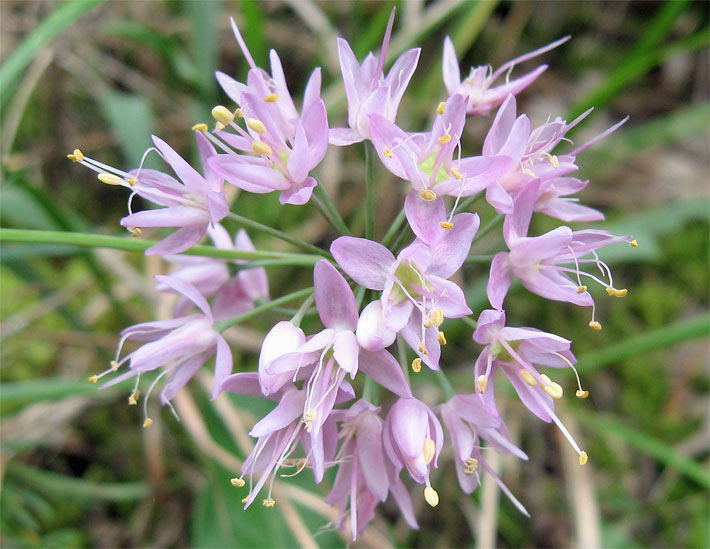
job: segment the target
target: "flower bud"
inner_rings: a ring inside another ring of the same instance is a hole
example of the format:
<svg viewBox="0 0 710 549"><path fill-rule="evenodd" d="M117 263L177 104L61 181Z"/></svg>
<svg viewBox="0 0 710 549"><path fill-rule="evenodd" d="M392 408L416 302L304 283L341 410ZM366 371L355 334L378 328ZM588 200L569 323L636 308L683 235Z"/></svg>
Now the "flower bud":
<svg viewBox="0 0 710 549"><path fill-rule="evenodd" d="M370 303L366 306L360 315L357 326L356 335L359 344L364 348L371 351L375 351L383 349L393 344L396 337L396 333L391 331L386 328L383 314L381 301L377 300Z"/></svg>

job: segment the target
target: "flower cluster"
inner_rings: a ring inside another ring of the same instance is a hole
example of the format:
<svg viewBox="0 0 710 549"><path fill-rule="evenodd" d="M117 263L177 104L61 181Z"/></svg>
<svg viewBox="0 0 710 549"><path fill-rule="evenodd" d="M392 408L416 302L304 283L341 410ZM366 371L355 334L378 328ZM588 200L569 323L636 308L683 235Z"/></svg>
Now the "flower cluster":
<svg viewBox="0 0 710 549"><path fill-rule="evenodd" d="M567 222L602 220L602 213L580 204L575 196L588 183L574 177L577 154L619 126L624 120L587 144L565 153L554 151L589 111L569 123L556 117L535 128L525 114L518 115L515 96L545 71L546 65L497 86L493 83L519 63L558 47L567 37L509 62L494 72L487 66L474 68L462 82L452 42L446 37L443 50L443 81L449 97L433 106L429 131L409 132L396 124L398 107L418 63L419 48L402 53L385 76L384 65L394 19L393 11L378 55L369 54L360 64L345 39L338 39L337 47L348 106L348 127L331 127L321 93L320 68L309 76L299 111L290 94L278 54L270 51L271 74L256 65L234 21L233 31L250 68L244 83L218 71L217 80L235 105L214 107L215 128L199 123L193 129L202 167L199 173L157 136L154 149L175 174L141 168L124 173L74 151L69 158L98 172L100 181L130 189L129 214L120 221L136 237L145 227L178 227L176 231L145 251L163 256L178 267L168 276L156 276L158 290L179 295L173 318L127 327L112 366L92 381L126 368L104 385L136 378L129 402L138 403L140 375L159 369L148 392L165 376L159 398L165 405L214 354L214 399L223 391L263 397L277 404L249 433L258 440L232 485L250 487L243 503L248 507L264 491L263 506L275 506L270 487L283 468L310 469L317 484L329 468L338 469L327 501L339 509L338 527L348 527L353 540L374 516L376 505L391 497L412 529L418 527L407 483L422 484L425 502L438 505L435 472L448 437L459 483L465 493L473 492L485 470L523 513L527 513L485 459L485 447L526 460L526 454L511 442L496 404L495 391L508 381L526 408L543 421L555 423L585 464L587 457L555 413L554 401L563 397L563 388L543 372L550 368L576 368L570 340L534 328L507 326L505 306L513 278L541 297L592 308L590 328L600 330L590 286L595 281L610 296L623 297L628 290L614 287L610 268L599 257L596 250L622 240L636 247L636 241L595 229L574 230L564 224L542 235L529 234L533 211ZM404 222L403 236L414 233L409 245L340 235L313 266L313 293L290 321L277 322L264 337L256 371L232 373L231 349L220 333L232 319L270 301L265 269L244 261L179 255L208 235L216 248L247 257L254 249L244 229L233 240L220 222L231 214L224 184L252 193L278 192L281 204L308 204L318 183L312 174L330 147L362 142L376 152L384 167L400 180L406 197L392 233ZM475 315L467 303L460 273L480 226L479 214L466 211L474 202L466 197L484 197L500 219L506 248L492 258L486 289L491 308L477 312L472 340L482 346L468 384L439 403L422 401L413 394L408 376L426 367L440 372L446 339L444 321ZM479 155L464 153L461 136L468 118L497 110ZM324 329L307 334L299 327L305 310L314 302ZM157 208L132 212L132 199L136 194ZM127 339L145 343L121 358L121 348ZM391 347L398 341L402 344L396 360ZM579 386L575 396L585 399L589 394Z"/></svg>

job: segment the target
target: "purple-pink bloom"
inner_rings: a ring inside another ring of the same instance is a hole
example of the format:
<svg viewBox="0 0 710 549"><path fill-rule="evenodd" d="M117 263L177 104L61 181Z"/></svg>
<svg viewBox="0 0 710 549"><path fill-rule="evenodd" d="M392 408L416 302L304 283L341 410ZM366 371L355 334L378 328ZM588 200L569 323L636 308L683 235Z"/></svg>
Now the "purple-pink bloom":
<svg viewBox="0 0 710 549"><path fill-rule="evenodd" d="M341 421L340 436L342 443L334 461L340 464L331 491L324 501L329 504L337 504L339 512L338 527L343 528L349 517L352 540L356 537L374 517L374 510L378 502L384 502L391 492L410 528L418 528L409 495L393 466L388 460L383 449L383 420L378 416L379 408L364 400L359 400L348 410L338 410L331 413L334 420Z"/></svg>
<svg viewBox="0 0 710 549"><path fill-rule="evenodd" d="M287 87L279 57L273 49L270 53L272 76L256 66L233 20L232 26L238 41L251 67L245 85L218 71L217 77L224 90L239 106L238 118L244 119L244 129L234 119L215 134L230 146L220 145L227 153L218 155L211 160L211 167L229 183L249 192L262 193L281 191L279 199L282 204L304 205L310 198L317 181L308 174L323 158L327 149L329 132L326 108L320 96L321 82L320 68L315 69L306 85L301 115L299 116ZM242 153L238 155L230 147ZM225 131L229 128L237 133Z"/></svg>
<svg viewBox="0 0 710 549"><path fill-rule="evenodd" d="M477 395L460 395L453 397L437 409L449 434L454 453L457 477L462 490L468 494L472 493L480 482L479 465L488 472L511 501L522 513L529 516L525 508L513 495L486 461L480 447L481 439L486 441L490 447L498 451L527 460L527 455L510 442L505 426L497 413L490 410L481 402Z"/></svg>
<svg viewBox="0 0 710 549"><path fill-rule="evenodd" d="M201 175L160 138L153 136L153 141L157 150L163 159L168 163L180 180L158 171L147 169L140 169L132 173L134 180L127 183L136 194L164 208L133 213L121 219L120 224L131 229L145 227L180 227L177 231L146 250L146 255L164 255L182 252L196 244L205 234L208 226L213 226L229 214L229 206L222 190L223 180L209 166L208 159L217 153L204 135L196 131L195 137L205 176Z"/></svg>
<svg viewBox="0 0 710 549"><path fill-rule="evenodd" d="M448 280L461 266L467 255L474 235L479 225L479 217L475 214L464 213L455 215L448 222L442 199L429 202L420 199L416 192L411 192L405 202L405 210L411 226L418 238L415 242L401 251L396 258L381 244L361 238L340 237L331 244L331 252L340 266L355 282L367 288L384 292L380 298L384 324L383 338L393 332L400 333L425 364L434 369L438 369L441 339L439 327L445 318L456 318L471 314L462 291L456 283ZM448 230L442 227L441 222L447 223Z"/></svg>
<svg viewBox="0 0 710 549"><path fill-rule="evenodd" d="M330 143L339 146L350 145L370 138L370 115L377 114L394 123L400 101L417 65L420 52L420 48L409 49L396 60L385 78L383 69L394 20L395 9L391 13L378 57L369 52L362 64L359 64L347 41L341 38L337 39L338 54L348 103L348 120L349 128L331 128L330 133Z"/></svg>
<svg viewBox="0 0 710 549"><path fill-rule="evenodd" d="M563 388L547 376L538 372L535 365L553 368L572 368L576 372L574 365L576 359L570 350L570 341L558 336L531 328L509 327L505 326L505 312L496 310L484 310L479 317L477 327L472 336L475 342L485 346L477 360L474 369L477 390L488 411L496 411L492 384L488 381L496 371L502 370L513 386L521 401L530 411L545 422L554 421L580 457L584 454L557 416L554 411L554 400L563 397ZM580 386L576 396L584 398L589 395Z"/></svg>
<svg viewBox="0 0 710 549"><path fill-rule="evenodd" d="M164 376L169 376L160 393L161 402L165 404L191 379L203 363L215 355L214 381L212 393L213 400L219 394L222 381L232 372L232 358L230 348L222 336L213 328L213 316L207 301L192 284L171 276L155 276L156 280L192 302L202 312L167 320L142 323L127 328L121 332L121 339L116 357L110 369L96 377L93 381L109 373L117 371L123 364L128 363L130 371L124 373L101 386L107 387L136 376L136 386L131 399L137 399L138 378L141 374L163 367L162 371L152 384L151 388ZM134 351L119 360L120 352L124 342L130 340L147 342Z"/></svg>
<svg viewBox="0 0 710 549"><path fill-rule="evenodd" d="M384 447L389 458L398 473L406 467L412 479L417 483L426 485L425 498L430 505L435 506L438 502L438 496L432 487L429 478L431 465L437 467L437 461L443 445L443 430L433 411L424 403L414 398L400 398L391 407L386 418L383 436Z"/></svg>
<svg viewBox="0 0 710 549"><path fill-rule="evenodd" d="M533 182L516 196L512 214L505 217L503 228L504 239L510 251L498 253L492 260L487 288L488 300L494 308L502 310L503 302L514 275L530 291L548 299L568 302L582 306L594 306L594 302L581 278L594 281L606 288L608 295L622 297L627 294L625 289L619 290L614 288L610 268L598 258L595 250L617 242L628 241L629 236L615 236L603 230L588 230L574 231L564 225L537 237L527 237L527 233L534 205L538 195L538 182ZM604 280L582 270L581 265L593 264L599 268ZM600 327L593 318L592 323Z"/></svg>
<svg viewBox="0 0 710 549"><path fill-rule="evenodd" d="M515 65L540 55L556 47L569 40L569 36L562 38L543 47L509 61L493 72L490 65L472 67L469 75L462 82L457 58L451 39L447 36L444 42L442 67L443 71L443 79L449 95L462 94L467 98L467 114L472 115L484 115L502 103L508 95L516 95L536 80L546 69L548 65L543 65L524 75L511 81L506 77L506 83L491 87L494 82L505 73L512 71Z"/></svg>

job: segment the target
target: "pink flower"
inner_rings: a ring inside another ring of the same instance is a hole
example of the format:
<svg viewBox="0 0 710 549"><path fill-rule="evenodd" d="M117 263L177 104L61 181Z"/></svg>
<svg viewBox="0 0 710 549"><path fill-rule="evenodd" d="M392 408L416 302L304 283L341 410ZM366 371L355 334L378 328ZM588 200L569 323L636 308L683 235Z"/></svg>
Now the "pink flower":
<svg viewBox="0 0 710 549"><path fill-rule="evenodd" d="M407 523L413 528L418 528L409 496L396 471L386 457L383 447L383 420L378 416L379 408L364 400L359 400L348 410L334 411L331 417L342 422L340 436L343 439L335 461L340 463L331 491L324 501L330 504L338 504L339 513L338 526L342 529L349 515L352 540L356 537L374 517L374 509L379 501L384 502L390 492L398 504Z"/></svg>
<svg viewBox="0 0 710 549"><path fill-rule="evenodd" d="M91 380L95 381L107 374L117 371L122 365L128 363L131 370L116 377L101 387L107 387L136 376L136 386L131 397L135 403L140 375L159 368L164 368L152 385L151 389L164 376L169 376L160 393L161 402L165 404L192 378L197 371L211 356L215 355L214 381L212 395L213 400L219 393L222 382L232 371L232 356L228 345L224 339L213 327L213 316L207 301L192 284L171 276L154 276L157 281L189 300L200 309L201 313L195 313L169 320L141 323L123 330L116 358L112 363L113 367ZM145 341L144 345L119 360L119 356L123 343L128 340ZM147 394L144 403L149 398Z"/></svg>
<svg viewBox="0 0 710 549"><path fill-rule="evenodd" d="M370 115L377 114L394 123L400 101L417 65L420 48L409 49L396 60L385 78L383 69L396 10L392 9L378 58L370 52L360 66L347 41L341 38L337 39L338 52L348 104L348 118L349 128L331 128L330 133L330 143L339 146L349 145L370 138Z"/></svg>
<svg viewBox="0 0 710 549"><path fill-rule="evenodd" d="M497 413L492 413L480 400L477 395L456 395L440 406L438 411L451 438L458 481L463 491L468 494L472 493L480 482L478 470L481 466L492 476L501 489L518 509L527 516L529 515L522 504L517 500L485 460L480 448L480 439L485 440L490 447L498 451L527 460L527 455L510 442L504 425Z"/></svg>
<svg viewBox="0 0 710 549"><path fill-rule="evenodd" d="M534 82L546 69L548 65L543 65L519 78L509 81L507 77L505 83L491 88L494 82L507 71L512 71L515 65L540 55L556 47L569 40L569 36L565 37L543 47L507 62L493 73L491 65L472 67L469 75L462 83L456 54L451 39L447 36L444 42L442 70L444 82L449 95L460 93L467 97L467 112L471 115L485 115L492 109L501 104L508 95L515 95Z"/></svg>
<svg viewBox="0 0 710 549"><path fill-rule="evenodd" d="M547 376L538 372L534 365L555 368L570 368L577 373L573 365L576 360L570 349L570 341L555 335L530 328L506 327L504 311L484 310L479 317L477 329L473 333L473 341L486 346L477 359L474 369L477 391L488 410L495 410L493 386L489 379L495 371L502 371L510 381L523 404L534 414L545 422L554 422L581 458L585 455L554 412L554 399L560 399L563 395L563 388ZM585 398L589 394L580 387L576 393L579 398Z"/></svg>
<svg viewBox="0 0 710 549"><path fill-rule="evenodd" d="M583 306L594 306L594 301L581 279L591 280L605 287L609 296L624 297L626 289L618 290L614 288L610 268L596 256L595 250L617 242L628 241L629 236L615 236L603 230L590 230L574 231L565 225L535 238L526 236L538 191L539 182L533 182L517 195L511 215L506 216L503 227L503 234L510 251L498 253L492 261L487 289L488 299L494 308L501 310L513 276L517 276L523 285L530 291L548 299L564 301ZM582 270L580 266L592 263L599 267L603 278L608 278L608 282ZM591 322L600 329L593 317Z"/></svg>
<svg viewBox="0 0 710 549"><path fill-rule="evenodd" d="M232 117L222 125L223 130L215 132L229 147L219 142L220 146L228 154L220 154L211 160L211 167L228 182L248 192L261 193L280 191L279 202L298 205L307 203L317 182L308 174L324 157L328 143L328 124L325 106L320 96L321 80L320 68L315 69L308 81L304 94L302 114L298 115L288 90L279 57L273 49L270 54L273 77L256 66L233 20L232 26L238 41L251 67L246 86L222 73L217 73L217 77L224 90L240 107L238 117L246 123L243 129ZM237 133L224 131L229 129Z"/></svg>
<svg viewBox="0 0 710 549"><path fill-rule="evenodd" d="M153 170L143 169L133 172L133 177L136 182L127 181L126 186L131 186L134 193L164 208L133 213L121 219L120 224L127 228L144 227L180 227L177 231L146 250L146 255L164 255L178 253L188 249L197 243L206 233L208 226L213 226L229 214L229 206L222 191L222 179L210 169L207 160L215 154L214 148L200 132L194 132L205 175L201 175L193 168L166 143L154 135L153 141L159 153L170 166L181 181L166 174Z"/></svg>

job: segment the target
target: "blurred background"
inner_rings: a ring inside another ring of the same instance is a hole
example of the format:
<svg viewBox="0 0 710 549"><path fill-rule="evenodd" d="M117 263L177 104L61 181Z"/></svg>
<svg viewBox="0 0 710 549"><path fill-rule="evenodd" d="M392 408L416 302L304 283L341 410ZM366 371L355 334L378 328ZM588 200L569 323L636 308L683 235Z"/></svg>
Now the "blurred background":
<svg viewBox="0 0 710 549"><path fill-rule="evenodd" d="M398 6L390 59L409 47L422 46L420 63L399 110L398 124L411 132L428 128L428 117L445 93L441 78L441 46L447 33L454 41L464 77L470 65L499 64L569 34L570 42L515 69L514 77L545 62L551 67L518 98L519 112L526 112L536 126L557 115L570 120L591 105L597 108L571 136L579 145L628 114L629 123L578 158L581 178L592 180L580 198L608 214L601 228L636 237L641 247L617 246L606 254L619 286L630 289L626 299L597 298L601 332L588 330L588 311L542 300L517 287L507 300L509 324L533 326L571 339L589 399L560 401L559 413L591 459L583 469L556 429L535 419L513 396L499 399L512 439L530 455L530 462L495 461L502 478L532 514L526 519L488 482L469 497L460 492L447 451L434 478L442 502L433 510L413 491L421 529L410 532L389 502L354 546L470 547L709 547L708 282L709 205L708 2L550 2L416 1L398 2L88 1L48 2L0 1L1 227L125 235L116 222L126 213L125 190L100 184L93 174L64 157L74 149L121 169L136 167L154 132L187 157L194 157L190 126L208 119L212 105L228 102L215 83L215 68L244 80L247 67L229 27L229 17L235 17L258 64L266 67L269 47L278 49L296 102L314 65L322 65L330 125L345 125L345 104L334 37L347 37L359 58L378 48L391 6ZM330 485L314 486L306 473L279 483L276 508L241 510L242 493L228 484L249 447L248 429L269 407L257 400L224 395L210 405L208 367L175 400L181 422L152 402L153 427L143 430L140 410L126 404L130 383L99 391L85 379L107 367L122 327L170 314L171 300L154 292L150 275L170 270L161 259L113 250L90 251L61 244L5 244L1 255L0 542L4 547L225 547L345 546L346 540L327 526L334 510L321 502ZM362 233L364 172L362 147L330 151L317 173L355 235ZM279 206L276 195L239 195L233 210L326 247L335 235L313 207ZM445 369L459 392L472 392L471 367L479 351L466 324L448 321ZM272 312L227 333L235 358L235 371L253 370L264 333L283 316ZM401 205L406 188L378 165L377 236L381 237ZM461 275L475 314L485 307L485 260L467 265ZM310 284L310 269L269 269L272 297ZM477 154L493 115L467 123L464 153ZM423 371L416 379L416 395L433 405L443 398L434 375ZM499 230L479 241L472 252L484 256L503 249ZM282 242L251 233L258 249L288 249ZM556 224L538 213L531 231L538 235ZM474 205L485 223L494 213L481 200ZM309 314L303 327L317 329L317 319ZM568 395L574 391L573 376L563 380Z"/></svg>

